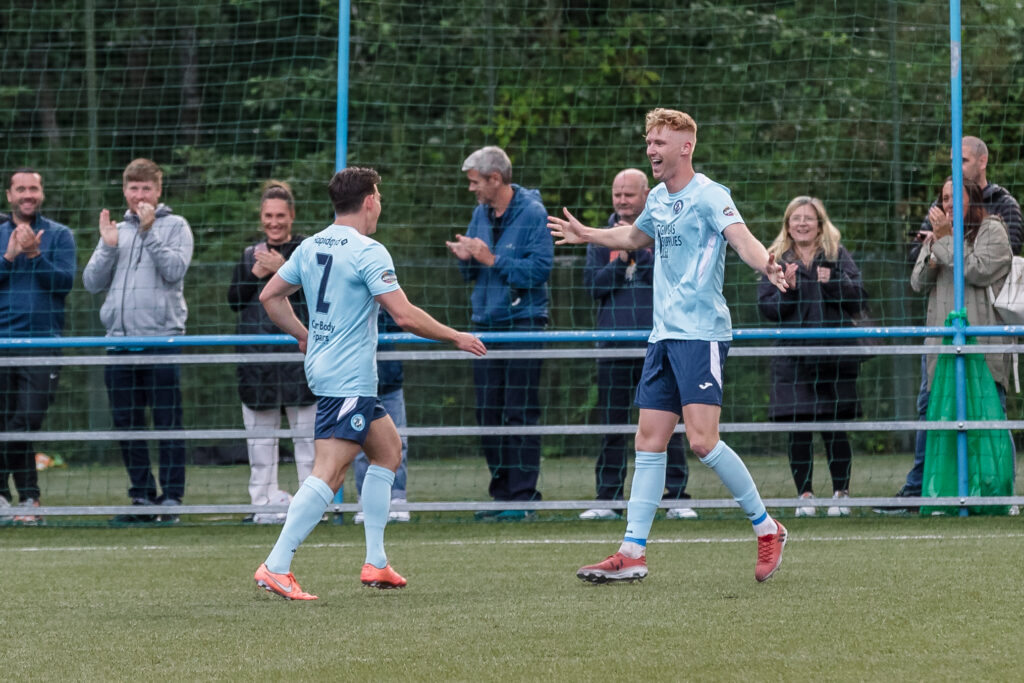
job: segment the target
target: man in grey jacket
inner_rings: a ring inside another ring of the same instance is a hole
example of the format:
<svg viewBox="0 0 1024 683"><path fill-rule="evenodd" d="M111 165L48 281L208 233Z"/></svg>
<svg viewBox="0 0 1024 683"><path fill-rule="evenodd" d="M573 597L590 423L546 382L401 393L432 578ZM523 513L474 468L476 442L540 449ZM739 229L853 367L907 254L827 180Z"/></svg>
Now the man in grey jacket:
<svg viewBox="0 0 1024 683"><path fill-rule="evenodd" d="M193 253L193 238L188 222L159 201L162 189L162 170L149 159L135 159L124 169L123 188L128 207L123 221L115 224L105 208L99 218L100 239L83 273L84 286L91 293L107 292L99 315L109 337L176 336L184 334L187 311L182 285ZM105 377L115 429L133 431L147 429L146 408L150 408L154 430L182 430L180 366L173 364L152 365L113 365L105 367ZM185 441L168 438L159 442L159 493L151 469L148 444L143 441L120 441L120 447L130 482L129 495L134 506L175 506L181 503L185 485ZM118 515L111 522L125 524L178 520L174 514L149 514ZM121 358L135 354L173 353L177 350L139 347L111 349L110 355Z"/></svg>

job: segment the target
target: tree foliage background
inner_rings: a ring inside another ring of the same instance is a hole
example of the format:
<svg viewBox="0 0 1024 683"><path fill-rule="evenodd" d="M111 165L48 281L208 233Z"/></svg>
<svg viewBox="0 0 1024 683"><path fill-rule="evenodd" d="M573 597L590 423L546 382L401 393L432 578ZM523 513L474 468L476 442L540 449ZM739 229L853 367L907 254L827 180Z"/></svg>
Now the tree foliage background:
<svg viewBox="0 0 1024 683"><path fill-rule="evenodd" d="M697 169L730 187L749 226L767 243L777 234L786 202L798 193L820 196L864 271L878 322L913 325L924 320L920 301L909 293L905 244L950 166L948 3L889 0L704 1L446 0L432 3L382 0L351 3L348 164L374 165L382 172L385 212L379 237L392 251L409 295L448 323L465 325L469 295L442 243L466 225L473 204L459 168L465 155L484 144L501 144L513 159L516 183L540 188L549 210L570 206L591 223L602 223L610 210L609 181L622 166L645 168L642 115L656 105L688 110L700 124ZM2 169L30 165L44 173L47 214L75 229L82 266L96 243L96 217L101 206L121 210L120 171L133 157L152 157L165 167L165 199L194 226L197 249L187 283L191 333L230 333L235 321L224 300L231 268L244 246L258 238L257 204L259 183L272 177L289 180L297 190L299 230L313 233L330 218L325 186L334 168L338 4L321 0L198 0L184 5L168 0L15 0L0 10ZM1024 194L1024 14L1020 0L969 0L963 3L964 130L989 142L991 180ZM907 360L880 359L865 366L872 416L912 415L917 369ZM563 330L591 327L593 305L581 287L582 252L560 248L552 285L552 326ZM547 422L585 420L593 395L576 375L590 373L590 363L546 364ZM453 385L451 397L413 408L414 423L473 423L465 387L429 367L417 367L410 380L423 386ZM764 363L738 364L727 415L736 420L763 417L767 392ZM224 411L196 410L195 424L238 422L224 387L233 387L230 369L196 371L194 401L224 406ZM759 326L750 272L730 258L728 296L737 326ZM68 335L99 334L98 302L78 287L72 296Z"/></svg>

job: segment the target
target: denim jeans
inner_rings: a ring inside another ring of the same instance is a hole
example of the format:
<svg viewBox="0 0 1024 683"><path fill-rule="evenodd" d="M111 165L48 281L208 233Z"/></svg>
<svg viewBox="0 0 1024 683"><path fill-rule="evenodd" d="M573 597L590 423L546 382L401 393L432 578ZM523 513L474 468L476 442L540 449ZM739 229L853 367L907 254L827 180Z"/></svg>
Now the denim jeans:
<svg viewBox="0 0 1024 683"><path fill-rule="evenodd" d="M379 397L384 408L397 427L403 427L407 425L404 391L400 388L395 391L380 395ZM391 495L392 500L405 500L407 496L407 456L408 438L403 436L401 440L402 444L401 455L401 462L396 472ZM368 458L362 450L356 457L353 464L357 495L361 495L362 486L369 464ZM341 490L334 501L340 503Z"/></svg>

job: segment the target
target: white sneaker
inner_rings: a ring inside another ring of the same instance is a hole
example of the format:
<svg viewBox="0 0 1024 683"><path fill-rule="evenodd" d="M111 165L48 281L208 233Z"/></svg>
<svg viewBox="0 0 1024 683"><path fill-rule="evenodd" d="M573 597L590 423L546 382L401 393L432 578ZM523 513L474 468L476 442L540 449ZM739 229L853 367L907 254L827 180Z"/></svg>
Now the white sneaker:
<svg viewBox="0 0 1024 683"><path fill-rule="evenodd" d="M686 507L681 508L673 508L668 510L666 516L667 519L698 519L699 516L696 510Z"/></svg>
<svg viewBox="0 0 1024 683"><path fill-rule="evenodd" d="M389 511L388 522L395 522L402 523L411 521L411 516L409 511L397 511L393 509ZM403 504L407 504L407 499L396 498L391 501L392 505L396 503Z"/></svg>
<svg viewBox="0 0 1024 683"><path fill-rule="evenodd" d="M795 517L814 517L816 514L816 508L812 506L800 506L795 509ZM802 499L813 499L814 497L812 493L806 492L799 497Z"/></svg>
<svg viewBox="0 0 1024 683"><path fill-rule="evenodd" d="M362 510L361 510L354 514L353 523L357 525L360 525L364 523L364 514Z"/></svg>
<svg viewBox="0 0 1024 683"><path fill-rule="evenodd" d="M263 525L283 525L286 519L287 515L286 513L257 513L253 515L253 523Z"/></svg>
<svg viewBox="0 0 1024 683"><path fill-rule="evenodd" d="M590 509L585 511L579 515L579 519L584 520L611 520L620 519L621 515L614 510L601 508L603 509Z"/></svg>
<svg viewBox="0 0 1024 683"><path fill-rule="evenodd" d="M827 514L829 517L850 516L850 508L845 506L830 506L827 510ZM836 491L833 496L833 499L838 499L849 498L849 495L847 491Z"/></svg>

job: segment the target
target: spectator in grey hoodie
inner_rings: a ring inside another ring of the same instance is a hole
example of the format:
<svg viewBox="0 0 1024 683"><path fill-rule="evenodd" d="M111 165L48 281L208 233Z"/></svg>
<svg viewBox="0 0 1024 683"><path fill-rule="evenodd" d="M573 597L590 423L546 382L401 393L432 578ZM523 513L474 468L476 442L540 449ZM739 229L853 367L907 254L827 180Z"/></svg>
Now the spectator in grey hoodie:
<svg viewBox="0 0 1024 683"><path fill-rule="evenodd" d="M175 336L184 334L187 311L182 284L192 257L193 237L188 222L159 201L162 189L162 170L149 159L136 159L127 166L123 175L123 188L128 210L119 224L111 220L109 210L102 210L99 221L100 239L83 273L84 286L91 293L107 292L99 315L109 337ZM110 365L104 369L114 427L119 430L142 430L147 428L146 409L150 408L154 430L182 430L182 410L180 386L180 366L173 364L141 365ZM151 469L148 444L144 441L120 441L120 448L130 481L129 496L134 506L180 506L185 486L185 444L180 438L159 441L159 492ZM178 521L174 514L157 515L152 511L147 514L119 515L110 521L119 524ZM122 358L139 354L177 353L176 349L147 348L141 344L137 347L111 349L110 355Z"/></svg>

